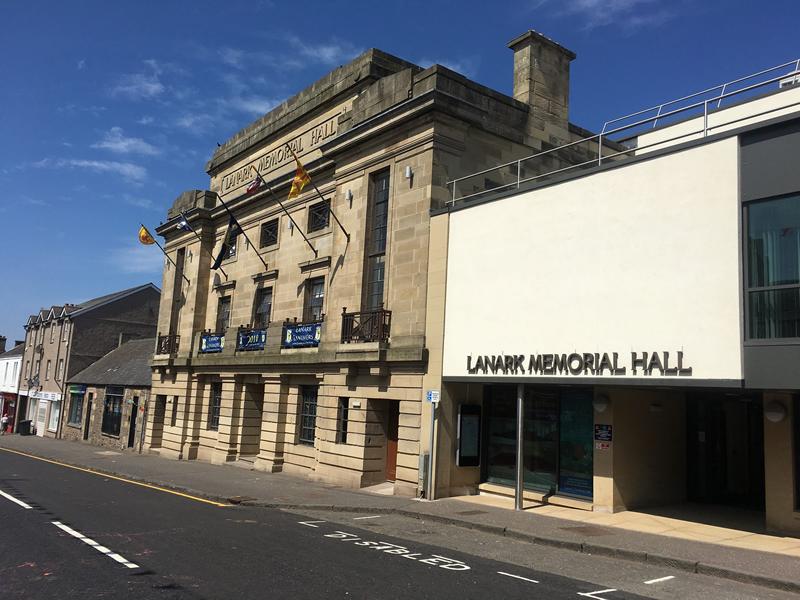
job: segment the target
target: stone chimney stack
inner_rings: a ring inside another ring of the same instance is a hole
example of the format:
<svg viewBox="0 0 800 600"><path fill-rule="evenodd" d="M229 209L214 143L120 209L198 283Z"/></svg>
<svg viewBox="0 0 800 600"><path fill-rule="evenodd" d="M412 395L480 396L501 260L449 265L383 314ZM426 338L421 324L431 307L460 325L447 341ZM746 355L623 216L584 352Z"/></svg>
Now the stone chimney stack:
<svg viewBox="0 0 800 600"><path fill-rule="evenodd" d="M568 117L569 99L569 80L570 62L576 58L575 53L533 30L530 30L511 41L507 46L514 51L514 98L531 106L528 132L531 136L545 142L550 146L557 146L569 141Z"/></svg>
<svg viewBox="0 0 800 600"><path fill-rule="evenodd" d="M0 336L0 353L4 353L6 350L6 342L7 338L4 336Z"/></svg>

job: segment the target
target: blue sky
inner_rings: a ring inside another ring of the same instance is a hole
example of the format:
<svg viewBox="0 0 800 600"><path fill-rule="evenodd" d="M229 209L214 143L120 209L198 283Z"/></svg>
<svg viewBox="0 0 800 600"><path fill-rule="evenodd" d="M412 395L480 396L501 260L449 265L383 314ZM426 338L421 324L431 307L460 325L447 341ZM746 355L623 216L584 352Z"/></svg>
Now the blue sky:
<svg viewBox="0 0 800 600"><path fill-rule="evenodd" d="M274 0L225 1L52 2L7 0L2 8L0 111L0 219L3 251L0 266L0 334L19 339L26 316L42 306L82 300L149 281L160 284L163 259L156 248L137 245L136 234L140 220L153 227L165 218L166 209L182 190L208 187L204 165L218 143L332 69L370 47L377 47L423 66L439 62L501 92L512 92L512 55L505 43L532 27L577 52L572 68L570 121L594 129L606 120L800 56L797 32L800 5L795 1L695 0L599 0L409 1L289 2Z"/></svg>

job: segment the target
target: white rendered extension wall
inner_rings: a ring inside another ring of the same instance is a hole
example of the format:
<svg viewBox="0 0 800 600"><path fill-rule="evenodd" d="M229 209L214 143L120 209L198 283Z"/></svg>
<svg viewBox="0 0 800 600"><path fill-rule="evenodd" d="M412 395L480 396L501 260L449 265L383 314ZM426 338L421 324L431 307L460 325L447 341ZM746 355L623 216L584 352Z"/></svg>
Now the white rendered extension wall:
<svg viewBox="0 0 800 600"><path fill-rule="evenodd" d="M468 374L467 355L617 352L627 362L632 351L683 351L685 364L693 368L690 379L742 380L740 250L740 210L738 194L738 140L734 137L519 194L450 214L443 377L486 378L484 373ZM634 376L630 367L624 376L603 375L618 384ZM565 381L588 376L564 374ZM667 386L674 377L658 376ZM512 382L517 375L502 375Z"/></svg>

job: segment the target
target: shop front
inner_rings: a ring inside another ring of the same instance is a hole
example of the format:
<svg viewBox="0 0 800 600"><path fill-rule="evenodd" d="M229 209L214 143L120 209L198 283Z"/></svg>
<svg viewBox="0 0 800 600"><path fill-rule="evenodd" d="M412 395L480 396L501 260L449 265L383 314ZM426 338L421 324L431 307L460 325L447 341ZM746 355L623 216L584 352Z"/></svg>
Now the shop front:
<svg viewBox="0 0 800 600"><path fill-rule="evenodd" d="M591 500L593 493L593 416L591 388L551 388L533 385L523 385L522 465L523 487L547 495L571 496ZM481 482L510 486L514 486L516 481L517 443L517 398L518 386L505 384L485 385L483 430L484 438L481 474Z"/></svg>

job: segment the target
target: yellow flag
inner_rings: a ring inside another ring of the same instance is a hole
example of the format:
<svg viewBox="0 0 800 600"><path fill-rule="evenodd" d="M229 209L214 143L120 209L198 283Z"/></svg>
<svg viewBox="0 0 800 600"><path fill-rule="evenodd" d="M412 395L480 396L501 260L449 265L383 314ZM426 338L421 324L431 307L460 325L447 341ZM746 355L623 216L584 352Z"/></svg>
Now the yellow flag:
<svg viewBox="0 0 800 600"><path fill-rule="evenodd" d="M155 244L155 240L145 226L142 225L138 233L138 238L141 244L147 245L151 245Z"/></svg>
<svg viewBox="0 0 800 600"><path fill-rule="evenodd" d="M288 197L289 201L290 200L300 195L304 187L311 182L310 176L293 152L292 151L297 166L296 171Z"/></svg>

